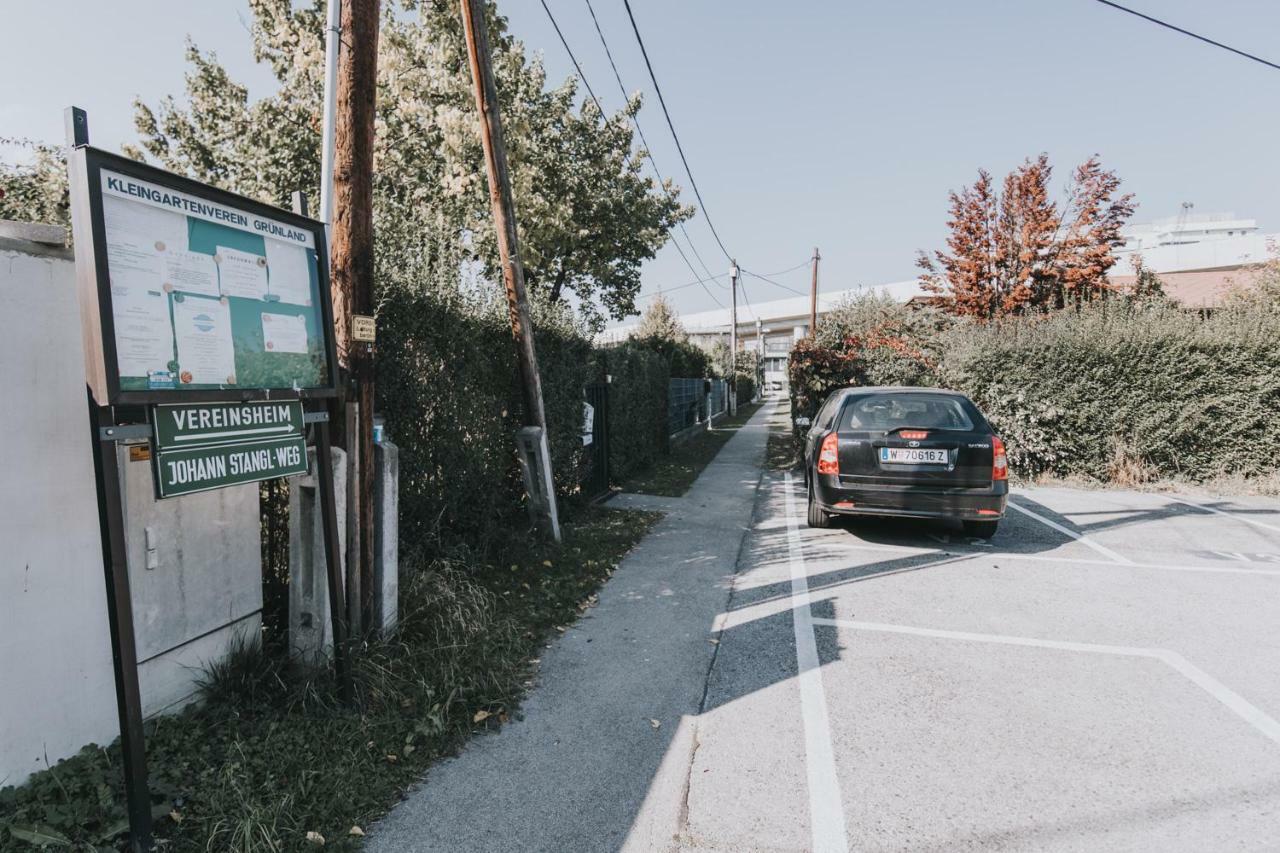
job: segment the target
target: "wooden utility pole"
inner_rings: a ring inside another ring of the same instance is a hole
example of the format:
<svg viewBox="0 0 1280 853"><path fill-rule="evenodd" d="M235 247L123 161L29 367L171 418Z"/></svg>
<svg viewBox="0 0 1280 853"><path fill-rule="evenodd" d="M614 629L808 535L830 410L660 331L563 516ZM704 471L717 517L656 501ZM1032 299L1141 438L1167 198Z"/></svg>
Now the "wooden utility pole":
<svg viewBox="0 0 1280 853"><path fill-rule="evenodd" d="M491 64L491 52L482 0L460 0L462 20L466 39L477 107L501 265L509 310L511 330L518 356L526 425L546 429L545 414L518 238L517 225L507 163L504 137Z"/></svg>
<svg viewBox="0 0 1280 853"><path fill-rule="evenodd" d="M731 259L730 275L731 279L731 297L730 364L730 414L736 413L737 408L736 373L736 367L738 343L737 328L737 292L739 269L735 259Z"/></svg>
<svg viewBox="0 0 1280 853"><path fill-rule="evenodd" d="M344 411L335 412L340 444L346 448L349 460L357 460L358 482L347 492L354 497L355 530L348 529L348 536L357 540L354 565L348 564L348 589L356 592L355 615L367 614L371 600L374 572L374 461L372 424L375 395L374 345L352 340L352 315L373 315L373 284L374 264L372 187L380 0L343 0L341 12L342 45L339 51L334 156L334 203L331 252L332 290L337 345L341 364L349 370L359 411L354 431L347 431ZM351 627L361 631L363 619Z"/></svg>
<svg viewBox="0 0 1280 853"><path fill-rule="evenodd" d="M561 537L542 392L520 251L514 204L507 163L503 130L492 69L484 0L460 0L461 15L468 51L500 259L509 310L510 323L520 372L525 428L518 437L519 451L531 511L540 529L557 543Z"/></svg>
<svg viewBox="0 0 1280 853"><path fill-rule="evenodd" d="M812 271L811 294L810 317L809 330L808 337L814 338L816 334L817 310L818 284L818 267L820 259L819 247L815 247L812 259Z"/></svg>

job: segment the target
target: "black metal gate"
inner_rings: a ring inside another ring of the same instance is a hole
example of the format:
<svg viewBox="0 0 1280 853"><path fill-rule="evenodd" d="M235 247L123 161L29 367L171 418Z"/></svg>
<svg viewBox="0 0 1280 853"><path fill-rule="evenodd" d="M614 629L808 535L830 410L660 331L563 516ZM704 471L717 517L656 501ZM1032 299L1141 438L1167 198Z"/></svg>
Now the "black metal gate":
<svg viewBox="0 0 1280 853"><path fill-rule="evenodd" d="M585 388L586 403L592 408L591 442L585 447L586 469L582 482L582 493L587 499L594 500L608 493L610 488L609 466L608 417L608 385L604 383L592 383Z"/></svg>

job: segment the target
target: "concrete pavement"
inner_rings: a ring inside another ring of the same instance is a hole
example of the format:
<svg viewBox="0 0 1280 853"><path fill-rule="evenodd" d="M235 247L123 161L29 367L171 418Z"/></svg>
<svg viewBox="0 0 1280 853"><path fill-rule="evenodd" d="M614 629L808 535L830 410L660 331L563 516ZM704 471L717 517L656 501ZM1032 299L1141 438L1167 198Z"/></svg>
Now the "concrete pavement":
<svg viewBox="0 0 1280 853"><path fill-rule="evenodd" d="M369 833L369 851L506 851L657 850L669 846L680 829L696 717L701 706L708 673L717 650L712 623L726 605L743 538L750 525L764 455L770 406L765 406L735 434L681 499L622 496L619 506L660 504L667 514L621 564L600 593L598 605L544 651L537 684L521 707L524 719L473 741L460 756L434 767L420 787Z"/></svg>
<svg viewBox="0 0 1280 853"><path fill-rule="evenodd" d="M606 584L599 607L549 649L523 721L474 742L458 759L444 764L372 834L370 850L686 850L690 851L873 850L1280 850L1280 502L1261 498L1234 499L1046 488L1016 490L1000 531L991 542L965 538L954 525L857 519L823 531L804 528L803 488L796 476L760 470L766 419L782 426L783 412L765 409L730 442L685 499L665 499L667 516Z"/></svg>

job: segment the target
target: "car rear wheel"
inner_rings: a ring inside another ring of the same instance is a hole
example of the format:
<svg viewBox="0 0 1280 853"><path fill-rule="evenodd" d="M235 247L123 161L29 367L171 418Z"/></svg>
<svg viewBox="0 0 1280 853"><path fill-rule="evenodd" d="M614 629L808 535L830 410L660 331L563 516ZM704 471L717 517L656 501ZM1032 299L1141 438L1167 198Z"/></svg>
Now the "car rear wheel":
<svg viewBox="0 0 1280 853"><path fill-rule="evenodd" d="M810 485L808 490L807 519L808 526L811 528L825 529L831 527L831 516L821 509L816 499L812 485Z"/></svg>
<svg viewBox="0 0 1280 853"><path fill-rule="evenodd" d="M996 534L999 522L997 521L964 521L963 524L964 533L969 536L985 539L990 539Z"/></svg>

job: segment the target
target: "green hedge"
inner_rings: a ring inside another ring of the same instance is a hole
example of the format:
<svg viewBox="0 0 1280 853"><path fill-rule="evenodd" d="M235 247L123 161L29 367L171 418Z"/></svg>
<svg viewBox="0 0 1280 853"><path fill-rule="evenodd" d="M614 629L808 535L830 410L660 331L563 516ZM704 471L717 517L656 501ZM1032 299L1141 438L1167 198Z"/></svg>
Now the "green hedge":
<svg viewBox="0 0 1280 853"><path fill-rule="evenodd" d="M789 365L794 416L811 416L832 389L846 385L940 385L968 393L986 414L1007 445L1011 463L1020 474L1080 475L1101 480L1137 480L1171 477L1203 479L1221 474L1257 475L1274 470L1280 454L1280 428L1274 416L1280 397L1280 310L1265 301L1234 304L1207 317L1163 301L1109 300L1074 310L989 324L935 322L926 314L912 318L901 313L916 309L871 310L865 305L845 312L845 319L857 315L862 324L832 332L796 346Z"/></svg>
<svg viewBox="0 0 1280 853"><path fill-rule="evenodd" d="M659 353L635 342L628 341L598 350L597 357L602 373L613 377L609 389L609 458L611 478L615 483L620 483L657 461L668 449L667 420L669 364Z"/></svg>
<svg viewBox="0 0 1280 853"><path fill-rule="evenodd" d="M504 306L400 286L394 294L398 310L383 312L379 317L378 404L392 439L400 448L401 541L406 549L440 550L462 544L483 548L497 530L510 527L511 516L521 508L523 491L513 437L521 424L522 406L514 351ZM563 315L543 309L535 317L535 333L557 490L566 495L576 488L582 452L581 431L585 384L591 379L590 344Z"/></svg>
<svg viewBox="0 0 1280 853"><path fill-rule="evenodd" d="M1271 311L1225 310L1207 318L1167 304L1110 302L1039 319L987 326L960 326L945 335L944 357L937 373L941 383L971 395L1006 441L1012 464L1023 473L1077 474L1111 480L1124 469L1144 477L1168 476L1201 479L1220 474L1254 475L1274 470L1280 454L1280 428L1274 415L1280 400L1280 314Z"/></svg>

